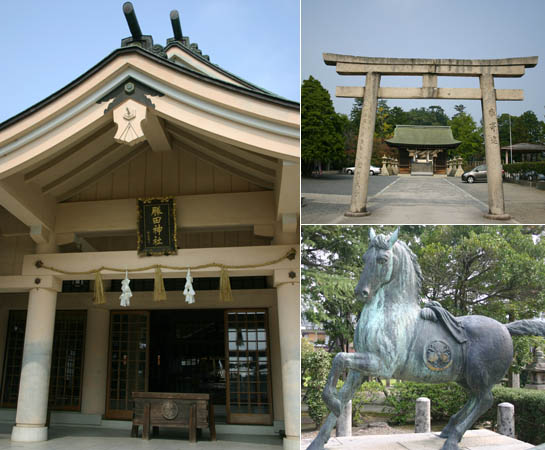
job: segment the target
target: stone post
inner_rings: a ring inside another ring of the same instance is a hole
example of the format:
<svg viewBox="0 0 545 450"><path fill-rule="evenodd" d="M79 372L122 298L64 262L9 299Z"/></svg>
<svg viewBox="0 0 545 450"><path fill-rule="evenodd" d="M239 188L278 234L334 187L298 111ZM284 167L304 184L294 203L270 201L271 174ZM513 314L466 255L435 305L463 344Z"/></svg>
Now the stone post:
<svg viewBox="0 0 545 450"><path fill-rule="evenodd" d="M416 400L415 419L415 433L427 433L431 431L431 404L430 399L425 397L421 397Z"/></svg>
<svg viewBox="0 0 545 450"><path fill-rule="evenodd" d="M447 164L446 175L447 177L450 176L451 172L451 160L447 160Z"/></svg>
<svg viewBox="0 0 545 450"><path fill-rule="evenodd" d="M336 436L339 437L348 436L352 436L352 401L349 401L346 405L341 412L341 415L337 418L336 427Z"/></svg>
<svg viewBox="0 0 545 450"><path fill-rule="evenodd" d="M35 288L30 290L29 297L22 365L16 416L16 425L12 428L11 441L32 442L47 440L48 434L46 425L47 415L50 373L56 308L57 292L47 289Z"/></svg>
<svg viewBox="0 0 545 450"><path fill-rule="evenodd" d="M515 405L506 402L498 404L497 415L497 421L498 427L497 432L503 435L514 438L515 436L514 406Z"/></svg>
<svg viewBox="0 0 545 450"><path fill-rule="evenodd" d="M368 183L370 171L370 164L373 146L373 142L378 96L378 92L380 81L380 74L372 72L366 74L366 80L358 140L355 167L355 175L353 179L353 183L350 210L345 213L346 216L365 216L370 214L367 210L367 201Z"/></svg>
<svg viewBox="0 0 545 450"><path fill-rule="evenodd" d="M276 270L274 276L277 295L278 315L281 319L279 323L280 349L282 380L285 436L283 443L283 450L300 450L300 410L301 406L300 395L301 380L300 375L300 346L293 343L300 341L299 329L300 311L299 285L295 283L284 283L292 279L286 277L284 271Z"/></svg>
<svg viewBox="0 0 545 450"><path fill-rule="evenodd" d="M514 373L514 371L511 375L511 387L517 389L521 388L520 387L520 374L518 373Z"/></svg>
<svg viewBox="0 0 545 450"><path fill-rule="evenodd" d="M489 74L482 74L480 77L480 85L482 96L482 108L483 126L485 141L485 151L487 170L488 200L489 208L489 213L484 216L491 219L504 220L510 219L509 215L505 214L501 159L498 127L496 107L496 96L493 75Z"/></svg>
<svg viewBox="0 0 545 450"><path fill-rule="evenodd" d="M382 158L382 164L380 176L389 176L389 173L387 165L387 158L388 157L384 156Z"/></svg>

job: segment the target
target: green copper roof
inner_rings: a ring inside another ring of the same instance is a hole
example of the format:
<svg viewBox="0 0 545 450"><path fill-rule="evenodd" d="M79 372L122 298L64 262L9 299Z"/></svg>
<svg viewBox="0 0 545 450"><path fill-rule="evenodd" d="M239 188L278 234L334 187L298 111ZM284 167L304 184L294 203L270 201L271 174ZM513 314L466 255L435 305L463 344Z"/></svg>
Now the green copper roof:
<svg viewBox="0 0 545 450"><path fill-rule="evenodd" d="M449 126L427 126L405 125L397 125L395 129L393 138L386 140L387 144L393 147L432 147L453 148L458 146L461 142L453 138L452 131Z"/></svg>

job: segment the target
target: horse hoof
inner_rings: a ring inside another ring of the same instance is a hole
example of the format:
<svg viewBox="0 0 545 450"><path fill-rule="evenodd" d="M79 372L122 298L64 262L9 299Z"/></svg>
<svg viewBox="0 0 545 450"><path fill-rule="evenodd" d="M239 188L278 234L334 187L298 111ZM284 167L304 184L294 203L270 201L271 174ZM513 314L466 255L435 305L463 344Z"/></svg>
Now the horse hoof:
<svg viewBox="0 0 545 450"><path fill-rule="evenodd" d="M445 439L449 437L450 431L445 429L443 429L440 434L439 437Z"/></svg>

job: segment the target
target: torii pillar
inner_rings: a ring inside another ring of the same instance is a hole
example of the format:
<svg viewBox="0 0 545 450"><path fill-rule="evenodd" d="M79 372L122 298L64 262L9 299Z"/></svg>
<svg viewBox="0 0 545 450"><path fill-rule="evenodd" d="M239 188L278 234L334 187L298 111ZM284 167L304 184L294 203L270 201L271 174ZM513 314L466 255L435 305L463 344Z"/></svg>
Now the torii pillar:
<svg viewBox="0 0 545 450"><path fill-rule="evenodd" d="M523 91L510 89L498 90L494 89L494 77L520 77L524 75L525 68L536 67L539 57L531 57L485 60L377 58L323 53L325 65L335 65L339 75L366 75L365 87L337 86L336 97L363 98L363 105L358 139L354 178L350 209L344 215L349 216L365 216L371 214L367 209L367 192L378 98L389 99L432 99L481 100L482 105L487 169L489 212L483 216L490 219L501 220L511 219L505 212L496 106L496 100L523 100ZM391 88L379 86L381 75L422 76L422 88ZM481 88L437 88L437 76L450 76L479 77Z"/></svg>

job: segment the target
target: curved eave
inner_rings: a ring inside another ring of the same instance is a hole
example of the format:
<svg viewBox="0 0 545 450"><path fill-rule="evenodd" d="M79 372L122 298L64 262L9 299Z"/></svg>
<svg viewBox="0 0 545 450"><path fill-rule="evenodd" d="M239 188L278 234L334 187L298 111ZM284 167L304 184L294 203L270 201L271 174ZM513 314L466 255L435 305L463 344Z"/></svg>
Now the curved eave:
<svg viewBox="0 0 545 450"><path fill-rule="evenodd" d="M423 149L442 149L457 148L461 144L461 140L455 143L443 144L411 144L391 142L386 139L387 146L394 148L400 148Z"/></svg>
<svg viewBox="0 0 545 450"><path fill-rule="evenodd" d="M139 47L131 46L122 48L116 49L93 67L65 86L36 104L0 123L0 131L1 131L42 109L55 101L87 80L119 56L125 54L136 53L152 60L157 63L165 66L195 78L221 87L238 93L292 109L299 109L299 103L294 101L284 99L275 95L254 89L234 85L186 68L158 56Z"/></svg>

